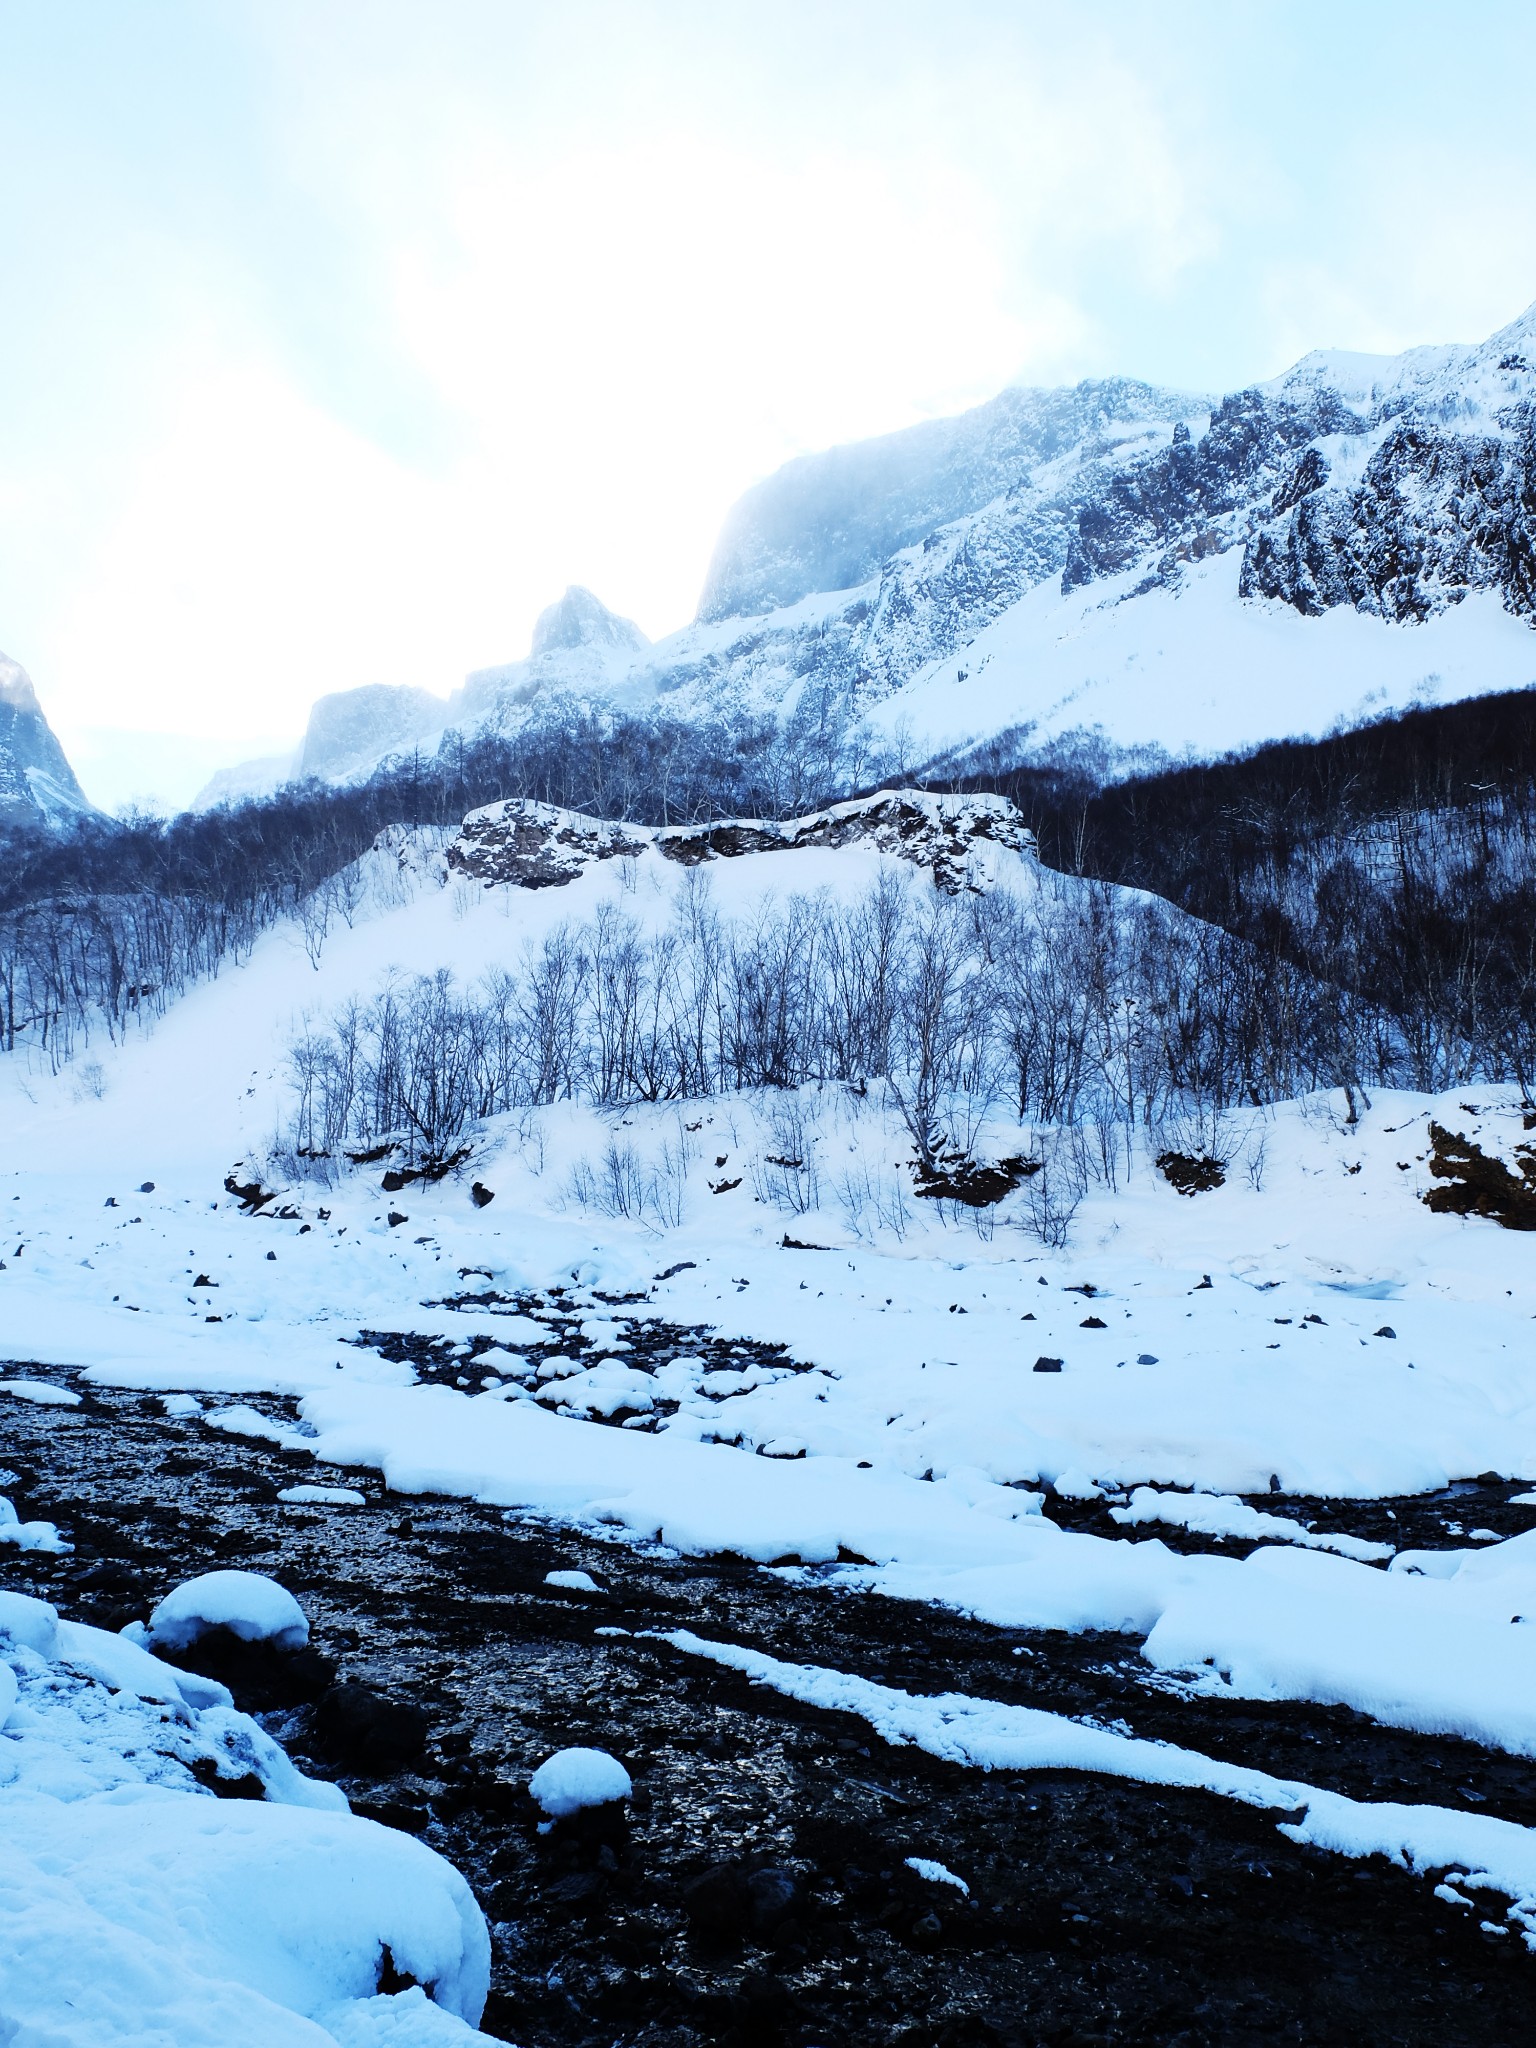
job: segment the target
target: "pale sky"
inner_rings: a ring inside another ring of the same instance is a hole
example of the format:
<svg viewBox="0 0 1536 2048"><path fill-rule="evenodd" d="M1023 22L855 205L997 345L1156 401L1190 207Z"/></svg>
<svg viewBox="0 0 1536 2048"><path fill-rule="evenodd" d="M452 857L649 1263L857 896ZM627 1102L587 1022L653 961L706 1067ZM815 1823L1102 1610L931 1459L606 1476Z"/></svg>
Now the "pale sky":
<svg viewBox="0 0 1536 2048"><path fill-rule="evenodd" d="M293 743L317 694L370 681L453 689L467 669L520 656L538 610L577 581L658 636L691 617L718 525L739 491L795 454L963 408L1009 384L1121 373L1217 392L1271 375L1315 345L1391 351L1422 341L1479 339L1536 300L1536 9L1359 0L1085 5L893 0L415 0L0 0L0 648L25 665L94 799L184 801L213 766Z"/></svg>

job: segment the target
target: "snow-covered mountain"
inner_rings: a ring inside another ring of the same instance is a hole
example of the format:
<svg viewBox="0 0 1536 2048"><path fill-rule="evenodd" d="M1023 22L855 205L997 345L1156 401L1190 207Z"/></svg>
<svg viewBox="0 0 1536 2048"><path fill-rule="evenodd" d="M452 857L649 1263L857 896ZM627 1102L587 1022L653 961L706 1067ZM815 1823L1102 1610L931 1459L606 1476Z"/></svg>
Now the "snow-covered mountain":
<svg viewBox="0 0 1536 2048"><path fill-rule="evenodd" d="M0 824L56 824L91 809L59 742L46 721L29 676L21 666L0 653Z"/></svg>
<svg viewBox="0 0 1536 2048"><path fill-rule="evenodd" d="M449 707L453 724L460 730L517 723L529 705L554 695L603 698L620 695L650 644L636 624L612 612L582 586L571 586L536 622L527 658L471 673Z"/></svg>
<svg viewBox="0 0 1536 2048"><path fill-rule="evenodd" d="M868 723L914 760L966 749L1007 733L1022 747L1087 730L1117 746L1208 754L1407 706L1536 683L1536 306L1481 345L1419 347L1397 357L1314 352L1277 379L1216 400L1117 378L1059 390L1015 389L962 415L794 461L747 493L727 518L694 623L654 644L583 589L572 589L540 618L527 658L474 672L442 714L421 707L421 693L373 689L324 700L354 743L335 753L310 736L301 755L306 772L352 776L427 738L437 716L453 731L510 730L571 700L701 719L738 709L791 715L799 705Z"/></svg>

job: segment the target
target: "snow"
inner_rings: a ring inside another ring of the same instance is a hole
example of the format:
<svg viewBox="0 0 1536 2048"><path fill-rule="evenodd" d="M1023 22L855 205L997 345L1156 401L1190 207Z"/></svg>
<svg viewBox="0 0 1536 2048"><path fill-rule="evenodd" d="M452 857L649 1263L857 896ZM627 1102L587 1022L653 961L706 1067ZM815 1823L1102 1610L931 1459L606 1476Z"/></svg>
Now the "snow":
<svg viewBox="0 0 1536 2048"><path fill-rule="evenodd" d="M163 2040L186 2048L289 2048L332 2041L471 2041L489 1978L485 1926L463 1880L413 1838L346 1815L208 1798L148 1785L70 1803L44 1797L5 1799L7 1941L0 1951L0 2005L21 2040L95 2047ZM375 1996L381 1951L387 1945L398 1969L431 1983L442 2014L462 2021L456 2030L425 2023L419 1995L406 2010Z"/></svg>
<svg viewBox="0 0 1536 2048"><path fill-rule="evenodd" d="M0 1826L7 1848L0 1884L0 2006L11 2040L73 2048L134 2048L151 2041L176 2048L271 2048L337 2042L419 2048L483 2040L473 2029L488 1987L489 1945L483 1918L461 1877L417 1839L351 1816L338 1789L303 1778L268 1734L232 1708L222 1687L165 1665L131 1640L59 1618L52 1606L27 1596L0 1591ZM219 1799L200 1784L192 1767L262 1782L264 1800ZM433 1991L377 1996L379 1964L386 1945L397 1968Z"/></svg>
<svg viewBox="0 0 1536 2048"><path fill-rule="evenodd" d="M224 1628L245 1642L266 1641L285 1651L300 1648L308 1642L308 1621L291 1593L265 1575L245 1570L219 1569L182 1583L158 1603L149 1620L148 1635L152 1643L171 1649L185 1649L213 1628Z"/></svg>
<svg viewBox="0 0 1536 2048"><path fill-rule="evenodd" d="M0 1543L26 1550L60 1553L68 1552L71 1547L62 1537L54 1524L40 1520L22 1523L12 1502L0 1495Z"/></svg>
<svg viewBox="0 0 1536 2048"><path fill-rule="evenodd" d="M591 1575L585 1571L573 1569L557 1569L545 1574L544 1583L557 1589L585 1593L600 1593L602 1589Z"/></svg>
<svg viewBox="0 0 1536 2048"><path fill-rule="evenodd" d="M279 1490L278 1499L284 1503L300 1505L336 1505L361 1507L367 1504L366 1496L355 1489L311 1484L301 1484Z"/></svg>
<svg viewBox="0 0 1536 2048"><path fill-rule="evenodd" d="M0 1379L0 1393L37 1405L68 1407L80 1406L82 1398L79 1394L43 1381L18 1378Z"/></svg>
<svg viewBox="0 0 1536 2048"><path fill-rule="evenodd" d="M1477 591L1420 625L1400 626L1341 605L1314 619L1279 601L1238 598L1241 547L1188 568L1180 585L1135 594L1145 566L1062 595L1056 578L1037 585L965 644L879 704L871 716L875 729L932 750L971 745L980 736L1031 722L1037 743L1080 729L1096 729L1122 748L1149 745L1202 758L1291 735L1320 735L1336 725L1392 710L1527 687L1536 681L1536 635L1490 591Z"/></svg>
<svg viewBox="0 0 1536 2048"><path fill-rule="evenodd" d="M904 1859L905 1866L928 1882L950 1886L969 1897L970 1889L968 1884L940 1862L919 1856L909 1856Z"/></svg>
<svg viewBox="0 0 1536 2048"><path fill-rule="evenodd" d="M1383 1091L1350 1122L1342 1097L1317 1096L1238 1122L1233 1149L1263 1139L1263 1172L1186 1201L1138 1154L1120 1185L1090 1191L1064 1248L1044 1248L1010 1211L973 1221L911 1199L910 1140L878 1087L597 1111L569 1101L495 1121L477 1136L473 1169L498 1191L483 1210L456 1179L409 1189L410 1232L388 1228L389 1199L366 1172L328 1186L283 1183L292 1216L246 1216L222 1189L233 1162L259 1159L283 1111L283 1049L303 1016L370 992L392 966L472 977L605 904L663 931L688 878L652 851L538 892L444 885L426 855L402 878L398 847L372 864L369 903L310 963L297 931L279 927L146 1034L98 1049L108 1082L99 1100L18 1061L0 1068L0 1201L27 1251L0 1273L5 1350L93 1389L153 1392L194 1448L207 1428L314 1457L317 1473L376 1473L397 1493L471 1498L613 1539L749 1557L864 1596L937 1603L999 1627L1120 1631L1141 1647L1150 1683L1230 1697L1334 1703L1382 1723L1536 1756L1536 1541L1525 1538L1399 1552L1350 1532L1350 1504L1426 1494L1487 1472L1536 1484L1536 1272L1496 1225L1426 1211L1428 1119L1506 1149L1523 1131L1516 1089L1437 1097ZM82 1746L29 1735L48 1796L82 1799L154 1778L190 1798L182 1748L199 1743L295 1798L322 1796L209 1686L154 1659L151 1642L16 1612L0 1598L0 1621L113 1736L86 1770ZM1432 1809L1332 1806L1306 1788L1281 1788L1309 1834L1520 1879L1531 1837ZM751 915L797 891L852 896L907 865L866 845L791 849L711 863L706 884L723 915ZM572 1173L618 1136L649 1159L679 1147L677 1223L655 1227L581 1207ZM752 1179L786 1110L801 1114L823 1162L821 1205L801 1216ZM427 1385L359 1340L381 1328L435 1345L470 1385ZM1115 1502L1090 1535L1061 1528L1040 1510L1050 1488L1063 1500ZM1330 1503L1327 1535L1268 1503L1274 1489ZM1045 1753L1120 1738L1051 1721ZM1000 1113L980 1136L1001 1157L1025 1136ZM937 1710L879 1695L893 1728ZM1033 863L1008 854L1001 885L1037 887ZM188 1285L198 1271L218 1279L219 1323ZM1187 1751L1135 1755L1158 1784ZM738 1188L711 1193L712 1160L725 1153ZM134 1762L151 1711L161 1763ZM659 1349L635 1340L658 1317L675 1332ZM152 1179L156 1189L112 1210L104 1199ZM1195 1759L1189 1783L1238 1767ZM295 1484L292 1499L361 1491ZM954 1724L981 1742L979 1708ZM1397 1341L1376 1341L1387 1300ZM95 1425L60 1406L59 1427ZM1183 1529L1185 1556L1156 1536Z"/></svg>
<svg viewBox="0 0 1536 2048"><path fill-rule="evenodd" d="M1311 1531L1293 1520L1260 1511L1231 1496L1200 1494L1172 1494L1141 1486L1133 1491L1127 1506L1110 1508L1112 1519L1130 1527L1159 1522L1218 1537L1279 1541L1329 1551L1361 1561L1385 1561L1393 1556L1392 1546L1342 1534ZM1064 1491L1058 1479L1057 1492Z"/></svg>
<svg viewBox="0 0 1536 2048"><path fill-rule="evenodd" d="M537 1768L529 1780L529 1793L551 1819L565 1818L579 1811L628 1800L633 1788L629 1774L614 1757L596 1748L574 1747L558 1751Z"/></svg>

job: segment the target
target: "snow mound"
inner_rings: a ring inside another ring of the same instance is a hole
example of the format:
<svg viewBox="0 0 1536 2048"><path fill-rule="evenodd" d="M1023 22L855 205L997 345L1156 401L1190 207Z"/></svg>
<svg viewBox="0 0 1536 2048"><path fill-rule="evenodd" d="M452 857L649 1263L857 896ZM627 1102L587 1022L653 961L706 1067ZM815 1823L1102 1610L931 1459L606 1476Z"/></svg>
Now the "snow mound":
<svg viewBox="0 0 1536 2048"><path fill-rule="evenodd" d="M47 1382L25 1379L0 1380L0 1393L38 1405L49 1406L79 1406L82 1399L80 1395Z"/></svg>
<svg viewBox="0 0 1536 2048"><path fill-rule="evenodd" d="M530 1777L529 1790L536 1803L552 1818L563 1818L582 1810L626 1800L632 1792L632 1782L626 1769L607 1752L578 1746L555 1753Z"/></svg>
<svg viewBox="0 0 1536 2048"><path fill-rule="evenodd" d="M596 1594L602 1590L590 1574L584 1571L563 1569L546 1572L544 1583L556 1589Z"/></svg>
<svg viewBox="0 0 1536 2048"><path fill-rule="evenodd" d="M1127 1505L1109 1510L1114 1521L1131 1527L1159 1522L1207 1535L1262 1541L1282 1541L1304 1548L1329 1551L1362 1562L1383 1562L1393 1556L1393 1546L1343 1534L1312 1531L1294 1520L1255 1509L1234 1496L1171 1493L1144 1486L1135 1489Z"/></svg>
<svg viewBox="0 0 1536 2048"><path fill-rule="evenodd" d="M13 1503L6 1497L0 1495L0 1542L22 1549L66 1554L73 1547L60 1536L54 1524L43 1521L21 1522Z"/></svg>
<svg viewBox="0 0 1536 2048"><path fill-rule="evenodd" d="M147 1785L71 1803L43 1796L5 1800L7 1855L6 1939L0 1946L0 2006L22 2040L95 2048L163 2041L179 2048L297 2048L334 2042L420 2044L483 2040L473 2029L489 1985L489 1945L483 1918L459 1873L414 1838L349 1815L214 1799ZM384 1960L430 1989L443 2024L433 2025L423 1992L381 1999L377 1992Z"/></svg>
<svg viewBox="0 0 1536 2048"><path fill-rule="evenodd" d="M233 1709L224 1687L166 1665L135 1640L63 1618L45 1601L0 1590L0 1837L7 1845L0 1887L0 2011L6 2041L59 2048L327 2048L441 2048L484 2040L474 2031L489 1985L489 1941L483 1917L461 1875L417 1839L353 1816L338 1788L306 1779L262 1727ZM404 1978L421 1988L382 1996L379 1984ZM213 1796L214 1782L255 1798Z"/></svg>
<svg viewBox="0 0 1536 2048"><path fill-rule="evenodd" d="M307 1643L309 1630L306 1617L291 1593L263 1574L225 1568L180 1584L153 1610L147 1632L150 1644L170 1649L184 1649L212 1629L222 1627L245 1641L266 1641L281 1649L299 1649Z"/></svg>

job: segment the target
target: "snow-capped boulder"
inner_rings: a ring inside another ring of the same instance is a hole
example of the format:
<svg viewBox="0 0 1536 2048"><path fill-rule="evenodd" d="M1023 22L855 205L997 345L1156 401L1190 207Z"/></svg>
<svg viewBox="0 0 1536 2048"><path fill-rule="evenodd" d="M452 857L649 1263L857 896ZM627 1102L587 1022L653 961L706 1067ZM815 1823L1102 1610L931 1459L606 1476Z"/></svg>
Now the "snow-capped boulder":
<svg viewBox="0 0 1536 2048"><path fill-rule="evenodd" d="M684 867L751 854L864 843L930 871L936 887L951 895L964 888L986 888L995 878L998 853L1033 857L1034 839L1016 807L1006 798L989 794L951 796L912 791L883 791L792 820L728 820L706 825L652 828L604 821L529 800L512 799L471 812L446 853L450 869L485 883L534 888L564 885L596 861L637 857L648 849Z"/></svg>
<svg viewBox="0 0 1536 2048"><path fill-rule="evenodd" d="M529 1781L529 1794L551 1819L564 1818L583 1810L619 1803L629 1798L633 1788L629 1773L614 1757L596 1748L575 1747L556 1752L535 1771Z"/></svg>
<svg viewBox="0 0 1536 2048"><path fill-rule="evenodd" d="M149 1647L182 1650L213 1629L224 1629L246 1642L267 1642L282 1650L296 1650L307 1644L309 1631L306 1617L291 1593L263 1574L227 1568L202 1575L177 1586L153 1611L146 1633Z"/></svg>

